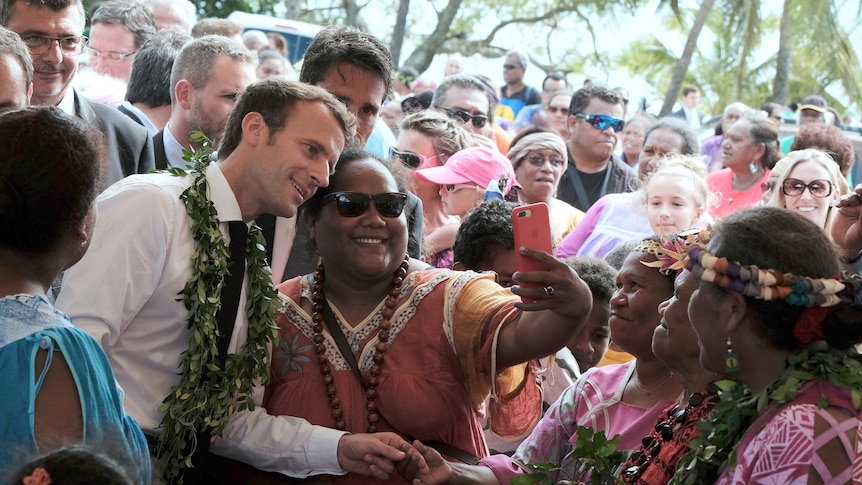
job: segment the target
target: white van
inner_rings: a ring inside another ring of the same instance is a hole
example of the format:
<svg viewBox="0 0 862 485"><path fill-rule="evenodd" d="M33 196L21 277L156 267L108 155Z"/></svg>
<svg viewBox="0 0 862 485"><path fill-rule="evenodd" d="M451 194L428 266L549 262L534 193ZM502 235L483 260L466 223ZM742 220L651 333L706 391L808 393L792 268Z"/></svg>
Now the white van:
<svg viewBox="0 0 862 485"><path fill-rule="evenodd" d="M259 30L265 33L276 32L285 38L287 46L287 58L291 64L295 64L301 60L311 40L322 28L321 26L298 21L242 12L235 11L229 15L228 19L243 26L245 31L250 30Z"/></svg>

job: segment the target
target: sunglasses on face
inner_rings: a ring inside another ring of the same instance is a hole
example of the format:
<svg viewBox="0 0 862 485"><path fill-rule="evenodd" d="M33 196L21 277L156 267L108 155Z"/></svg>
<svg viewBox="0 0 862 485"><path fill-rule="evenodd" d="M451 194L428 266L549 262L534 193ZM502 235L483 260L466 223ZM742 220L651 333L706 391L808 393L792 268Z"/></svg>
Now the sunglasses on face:
<svg viewBox="0 0 862 485"><path fill-rule="evenodd" d="M621 132L625 125L624 121L607 115L595 114L588 115L583 113L576 113L576 117L584 120L592 126L601 131L604 131L611 127L614 132Z"/></svg>
<svg viewBox="0 0 862 485"><path fill-rule="evenodd" d="M461 184L448 184L443 186L446 190L449 193L453 193L465 188L474 187L475 187L475 184L467 183L463 183Z"/></svg>
<svg viewBox="0 0 862 485"><path fill-rule="evenodd" d="M547 158L540 156L530 156L526 158L532 166L539 167L544 166L546 162L550 162L551 166L555 168L561 167L567 162L563 160L558 158Z"/></svg>
<svg viewBox="0 0 862 485"><path fill-rule="evenodd" d="M806 188L810 191L811 195L820 198L829 196L832 192L832 185L830 181L826 180L815 180L807 184L798 179L788 178L783 181L782 186L782 192L788 196L795 196L803 194Z"/></svg>
<svg viewBox="0 0 862 485"><path fill-rule="evenodd" d="M504 64L503 67L506 70L510 70L515 69L521 67L520 65L516 64Z"/></svg>
<svg viewBox="0 0 862 485"><path fill-rule="evenodd" d="M390 146L389 154L391 159L396 159L404 166L411 169L417 169L427 165L429 161L438 158L438 154L430 157L407 151L400 151Z"/></svg>
<svg viewBox="0 0 862 485"><path fill-rule="evenodd" d="M774 190L776 185L776 182L772 181L774 182L768 182L762 183L761 182L760 187L763 193Z"/></svg>
<svg viewBox="0 0 862 485"><path fill-rule="evenodd" d="M371 201L375 203L378 213L384 217L391 218L397 217L401 215L406 204L408 196L402 193L387 193L372 195L356 192L334 192L324 196L322 200L321 207L335 199L337 209L340 215L344 217L357 217L363 214L368 208Z"/></svg>
<svg viewBox="0 0 862 485"><path fill-rule="evenodd" d="M562 107L548 106L547 111L550 113L561 113L565 114L567 111L567 107Z"/></svg>
<svg viewBox="0 0 862 485"><path fill-rule="evenodd" d="M472 115L466 111L460 109L441 106L435 106L437 109L442 110L452 119L465 123L472 120L472 125L476 128L483 128L488 119L485 115Z"/></svg>

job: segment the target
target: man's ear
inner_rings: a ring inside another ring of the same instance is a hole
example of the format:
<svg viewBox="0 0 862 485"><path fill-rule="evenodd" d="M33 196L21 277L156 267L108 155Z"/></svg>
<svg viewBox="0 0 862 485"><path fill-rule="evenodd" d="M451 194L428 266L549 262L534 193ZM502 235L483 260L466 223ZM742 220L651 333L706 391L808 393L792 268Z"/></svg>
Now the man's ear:
<svg viewBox="0 0 862 485"><path fill-rule="evenodd" d="M258 146L262 141L264 142L268 139L269 133L268 128L261 114L257 112L250 112L242 119L242 127L243 139L252 146Z"/></svg>
<svg viewBox="0 0 862 485"><path fill-rule="evenodd" d="M185 110L191 110L191 100L193 87L189 81L185 79L181 79L175 87L175 94L177 103Z"/></svg>

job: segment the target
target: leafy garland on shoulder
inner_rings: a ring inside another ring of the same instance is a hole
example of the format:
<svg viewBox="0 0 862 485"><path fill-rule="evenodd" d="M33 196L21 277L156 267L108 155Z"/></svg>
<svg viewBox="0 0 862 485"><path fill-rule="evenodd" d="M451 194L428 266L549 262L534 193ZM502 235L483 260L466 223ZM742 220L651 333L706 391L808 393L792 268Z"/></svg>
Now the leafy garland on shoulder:
<svg viewBox="0 0 862 485"><path fill-rule="evenodd" d="M756 418L770 406L780 407L794 400L806 384L815 381L827 381L834 386L850 390L852 404L857 410L862 408L862 356L854 351L827 350L823 351L812 351L806 349L787 358L788 365L778 379L769 386L753 394L742 384L735 381L725 380L716 383L721 390L719 402L709 415L697 423L701 431L689 444L690 450L680 459L674 477L670 480L669 485L691 485L715 482L722 471L735 468L737 449L744 435ZM817 404L821 407L826 408L829 403L824 396Z"/></svg>
<svg viewBox="0 0 862 485"><path fill-rule="evenodd" d="M220 436L232 413L252 409L256 406L251 397L254 384L266 385L269 381L271 360L268 348L277 342L280 337L275 321L275 312L280 305L266 260L264 237L256 223L251 227L246 251L249 285L245 309L248 320L248 336L240 354L228 354L223 370L217 364L219 332L216 315L221 305L221 293L226 281L228 252L214 205L208 196L208 187L205 174L213 144L203 133L193 132L190 141L203 144L195 153L183 149L183 159L190 163L191 173L177 167L168 170L173 176L195 175L194 182L180 196L192 221L192 233L196 247L191 260L192 274L181 293L183 302L188 311L188 328L191 333L187 350L182 355L180 380L164 400L158 411L165 413L161 425L158 452L159 470L165 479L182 483L182 470L192 466L191 458L197 446L197 433L208 432L213 436Z"/></svg>

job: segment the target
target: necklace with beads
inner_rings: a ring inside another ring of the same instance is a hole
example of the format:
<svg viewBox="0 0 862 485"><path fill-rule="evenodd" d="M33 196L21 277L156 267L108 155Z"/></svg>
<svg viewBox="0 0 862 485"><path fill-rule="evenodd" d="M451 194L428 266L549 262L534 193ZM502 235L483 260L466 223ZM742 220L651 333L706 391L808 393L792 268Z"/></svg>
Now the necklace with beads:
<svg viewBox="0 0 862 485"><path fill-rule="evenodd" d="M714 382L710 382L705 391L691 395L686 406L682 408L678 404L669 409L662 417L651 433L642 439L642 448L631 455L624 468L621 477L626 484L648 483L655 480L654 476L642 480L646 471L652 466L659 466L663 463L669 466L670 475L675 467L677 460L688 450L687 445L692 435L697 433L697 422L712 411L713 407L718 400L719 389Z"/></svg>
<svg viewBox="0 0 862 485"><path fill-rule="evenodd" d="M357 375L365 390L368 428L366 432L373 433L378 431L377 424L380 419L376 402L379 380L388 347L391 325L390 321L409 265L409 256L406 256L394 273L391 286L384 302L383 317L378 326L376 353L372 356L373 364L369 370L370 375L366 383L362 381L358 366L349 345L340 349L345 359ZM330 332L338 343L337 333L341 334L340 339L346 343L343 333L334 318L328 319L326 313L329 309L324 294L325 269L321 262L314 275L311 297L312 305L312 337L325 388L336 429L344 431L347 427L332 373L332 366L326 354L325 338L323 334L323 326L327 322Z"/></svg>

